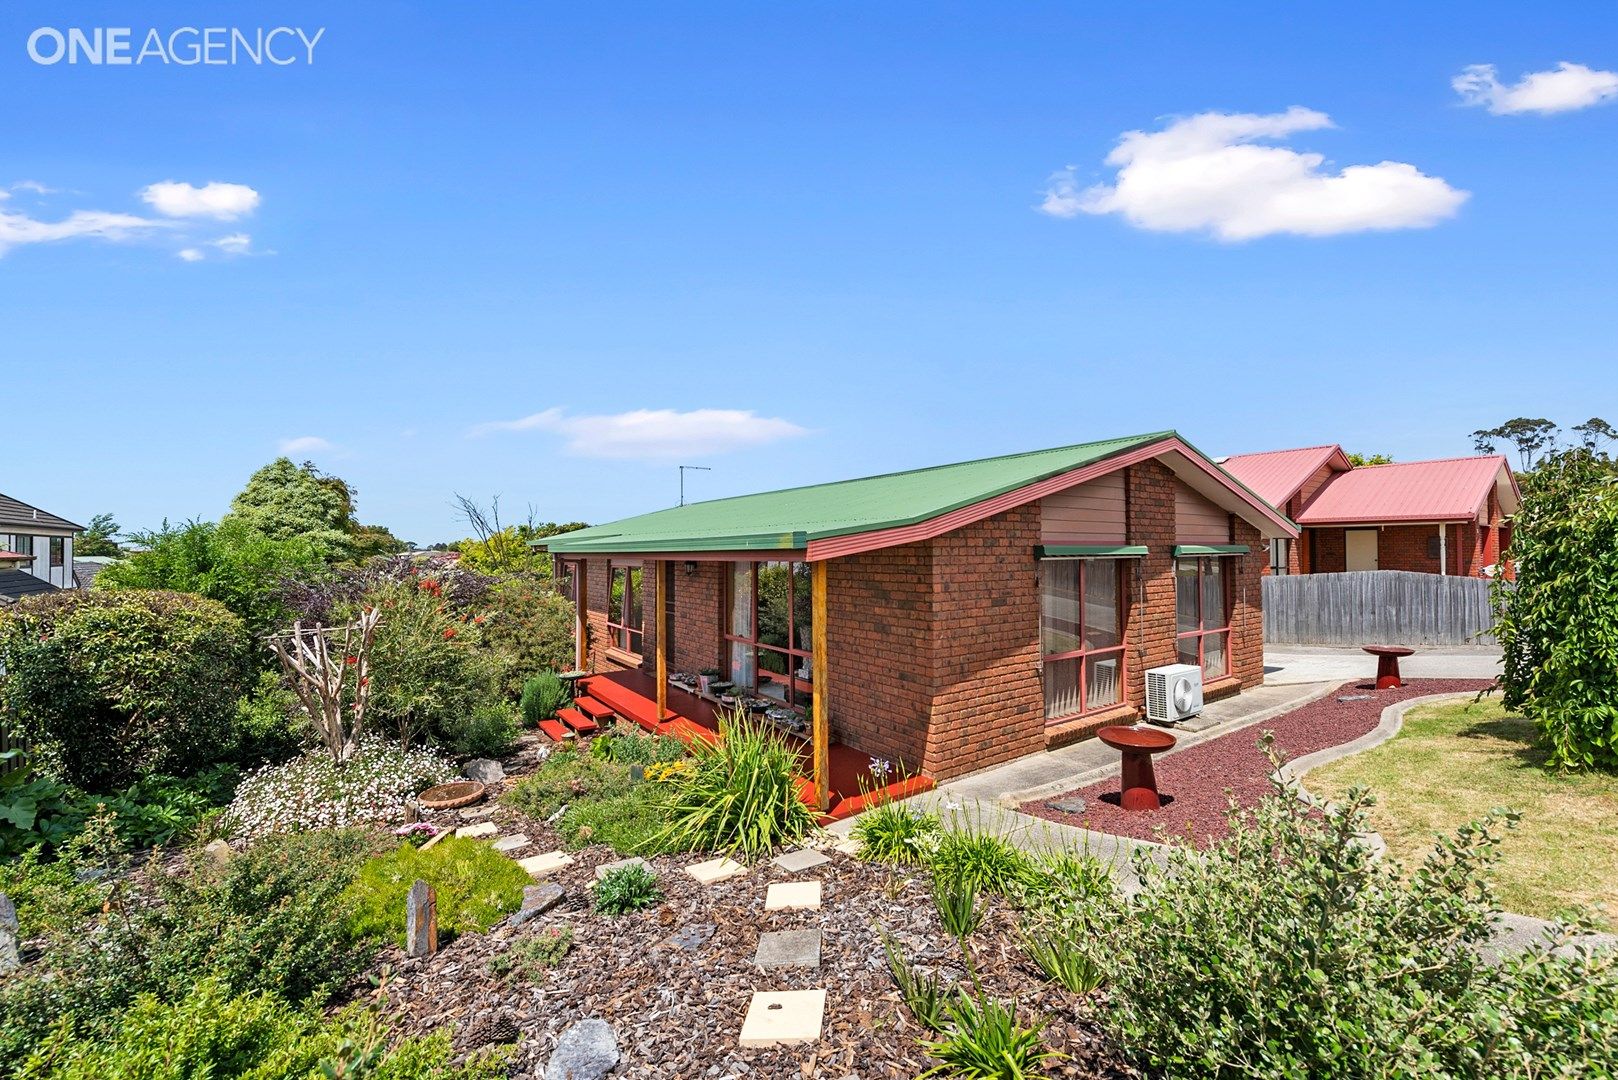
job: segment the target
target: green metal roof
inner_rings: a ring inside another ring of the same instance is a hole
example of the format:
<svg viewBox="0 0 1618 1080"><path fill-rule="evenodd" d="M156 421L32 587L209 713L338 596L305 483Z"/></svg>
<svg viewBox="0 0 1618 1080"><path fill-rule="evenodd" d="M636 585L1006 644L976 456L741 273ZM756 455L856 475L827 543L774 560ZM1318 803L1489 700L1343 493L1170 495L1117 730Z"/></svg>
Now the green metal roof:
<svg viewBox="0 0 1618 1080"><path fill-rule="evenodd" d="M1167 431L895 473L690 504L604 524L536 541L537 546L558 554L667 553L739 550L802 550L809 541L915 524L1175 435Z"/></svg>

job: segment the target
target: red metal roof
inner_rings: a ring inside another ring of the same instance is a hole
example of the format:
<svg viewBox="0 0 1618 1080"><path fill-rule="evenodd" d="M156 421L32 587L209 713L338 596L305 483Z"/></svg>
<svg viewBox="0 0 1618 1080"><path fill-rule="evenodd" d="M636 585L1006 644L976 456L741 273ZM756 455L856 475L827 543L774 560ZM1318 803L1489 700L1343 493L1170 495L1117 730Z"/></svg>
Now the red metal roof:
<svg viewBox="0 0 1618 1080"><path fill-rule="evenodd" d="M1479 519L1485 513L1489 491L1498 487L1502 513L1513 514L1520 504L1520 495L1506 459L1497 455L1364 466L1333 475L1296 518L1299 525L1368 524L1391 522L1453 522Z"/></svg>
<svg viewBox="0 0 1618 1080"><path fill-rule="evenodd" d="M1331 445L1230 456L1220 463L1226 471L1272 505L1282 508L1321 466L1336 459L1337 468L1346 470L1351 466L1339 445Z"/></svg>

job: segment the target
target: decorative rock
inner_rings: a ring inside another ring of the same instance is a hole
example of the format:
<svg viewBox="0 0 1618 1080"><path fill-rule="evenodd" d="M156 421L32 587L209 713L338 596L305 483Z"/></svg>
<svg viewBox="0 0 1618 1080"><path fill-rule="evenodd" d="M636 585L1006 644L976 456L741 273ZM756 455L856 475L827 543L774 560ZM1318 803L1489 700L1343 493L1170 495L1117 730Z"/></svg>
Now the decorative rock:
<svg viewBox="0 0 1618 1080"><path fill-rule="evenodd" d="M462 769L462 775L472 780L487 784L503 781L505 777L504 769L498 761L482 758L474 758L465 763Z"/></svg>
<svg viewBox="0 0 1618 1080"><path fill-rule="evenodd" d="M783 853L772 860L775 865L790 873L800 873L831 862L828 857L812 849L800 849Z"/></svg>
<svg viewBox="0 0 1618 1080"><path fill-rule="evenodd" d="M753 995L741 1028L740 1043L741 1048L758 1048L816 1042L820 1037L825 1005L825 990L758 992Z"/></svg>
<svg viewBox="0 0 1618 1080"><path fill-rule="evenodd" d="M764 907L764 911L818 910L821 906L822 885L819 880L770 884L767 890Z"/></svg>
<svg viewBox="0 0 1618 1080"><path fill-rule="evenodd" d="M595 868L595 876L598 881L603 879L612 872L634 866L639 866L651 870L650 866L643 857L632 857L599 865Z"/></svg>
<svg viewBox="0 0 1618 1080"><path fill-rule="evenodd" d="M404 808L404 824L413 824L421 821L421 809L419 803L416 799L411 798L406 801Z"/></svg>
<svg viewBox="0 0 1618 1080"><path fill-rule="evenodd" d="M1077 797L1050 800L1047 805L1050 809L1060 812L1074 814L1084 814L1087 810L1087 803L1085 799Z"/></svg>
<svg viewBox="0 0 1618 1080"><path fill-rule="evenodd" d="M19 931L19 921L14 904L7 894L0 893L0 973L14 970L20 966Z"/></svg>
<svg viewBox="0 0 1618 1080"><path fill-rule="evenodd" d="M517 861L519 865L534 878L541 878L573 863L575 860L564 852L557 850Z"/></svg>
<svg viewBox="0 0 1618 1080"><path fill-rule="evenodd" d="M565 892L558 884L548 882L541 885L525 886L521 909L507 919L507 926L516 928L541 915L560 904L565 897Z"/></svg>
<svg viewBox="0 0 1618 1080"><path fill-rule="evenodd" d="M711 885L745 873L747 869L744 865L727 858L717 858L686 867L686 872L699 883Z"/></svg>
<svg viewBox="0 0 1618 1080"><path fill-rule="evenodd" d="M499 830L497 825L491 821L482 821L472 825L459 827L455 831L456 837L475 838L497 835Z"/></svg>
<svg viewBox="0 0 1618 1080"><path fill-rule="evenodd" d="M820 967L821 933L819 929L767 932L760 935L754 962L760 968L766 970L783 967L803 967L816 968Z"/></svg>
<svg viewBox="0 0 1618 1080"><path fill-rule="evenodd" d="M406 925L406 951L408 956L417 958L430 956L437 951L436 896L434 888L425 881L417 880L411 887L407 896Z"/></svg>
<svg viewBox="0 0 1618 1080"><path fill-rule="evenodd" d="M493 814L497 808L495 805L485 805L464 809L460 811L462 818L482 819Z"/></svg>
<svg viewBox="0 0 1618 1080"><path fill-rule="evenodd" d="M505 853L528 846L531 842L525 834L518 833L495 840L492 845L493 850Z"/></svg>
<svg viewBox="0 0 1618 1080"><path fill-rule="evenodd" d="M204 847L203 851L216 866L222 868L228 865L234 857L235 853L228 843L222 839L216 839L211 841Z"/></svg>
<svg viewBox="0 0 1618 1080"><path fill-rule="evenodd" d="M667 939L666 943L685 951L692 951L704 944L716 933L716 924L694 924L685 927Z"/></svg>
<svg viewBox="0 0 1618 1080"><path fill-rule="evenodd" d="M584 1019L576 1022L563 1031L543 1073L544 1080L599 1080L615 1068L620 1059L616 1034L608 1023L600 1019Z"/></svg>

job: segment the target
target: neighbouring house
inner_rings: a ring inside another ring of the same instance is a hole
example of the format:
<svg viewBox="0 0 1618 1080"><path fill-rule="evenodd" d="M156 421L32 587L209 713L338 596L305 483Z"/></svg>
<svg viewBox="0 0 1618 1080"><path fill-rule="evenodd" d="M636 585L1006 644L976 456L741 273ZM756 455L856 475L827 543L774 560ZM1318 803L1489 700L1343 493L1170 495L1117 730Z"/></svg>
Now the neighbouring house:
<svg viewBox="0 0 1618 1080"><path fill-rule="evenodd" d="M31 576L41 582L58 589L75 587L73 550L74 538L84 527L0 493L0 571ZM0 595L12 598L23 593L17 591L49 591L34 588L19 578L11 577L8 585L0 584Z"/></svg>
<svg viewBox="0 0 1618 1080"><path fill-rule="evenodd" d="M1510 541L1510 517L1519 509L1522 497L1507 459L1493 455L1354 467L1338 444L1233 456L1220 462L1231 475L1290 517L1303 531L1298 539L1272 538L1266 574L1301 574L1383 569L1482 578L1496 573Z"/></svg>
<svg viewBox="0 0 1618 1080"><path fill-rule="evenodd" d="M1263 681L1260 579L1269 541L1298 535L1288 519L1171 431L681 506L535 541L555 557L558 578L578 602L578 664L657 701L657 717L667 716L670 674L716 671L739 687L808 714L821 806L837 794L836 761L877 759L941 780L1093 734L1101 726L1141 718L1146 669L1183 662L1202 666L1208 698L1234 693ZM865 781L857 768L839 780L844 787ZM686 710L693 696L676 693L675 711Z"/></svg>
<svg viewBox="0 0 1618 1080"><path fill-rule="evenodd" d="M95 577L108 566L120 560L121 556L81 556L75 555L73 563L75 588L88 589L92 587Z"/></svg>

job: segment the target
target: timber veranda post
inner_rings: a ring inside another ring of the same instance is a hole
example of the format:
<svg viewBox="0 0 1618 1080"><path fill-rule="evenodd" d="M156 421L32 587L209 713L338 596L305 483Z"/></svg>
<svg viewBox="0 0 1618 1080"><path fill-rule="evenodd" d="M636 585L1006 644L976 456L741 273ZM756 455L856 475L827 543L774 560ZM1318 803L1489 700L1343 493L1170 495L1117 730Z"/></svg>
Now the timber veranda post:
<svg viewBox="0 0 1618 1080"><path fill-rule="evenodd" d="M667 639L668 621L667 614L668 570L673 564L664 560L654 563L655 573L651 575L656 587L655 604L655 641L657 721L662 722L667 716Z"/></svg>
<svg viewBox="0 0 1618 1080"><path fill-rule="evenodd" d="M814 783L819 810L825 812L829 805L829 765L828 668L827 641L828 635L827 560L811 562L812 650L811 670L812 688L812 743Z"/></svg>

